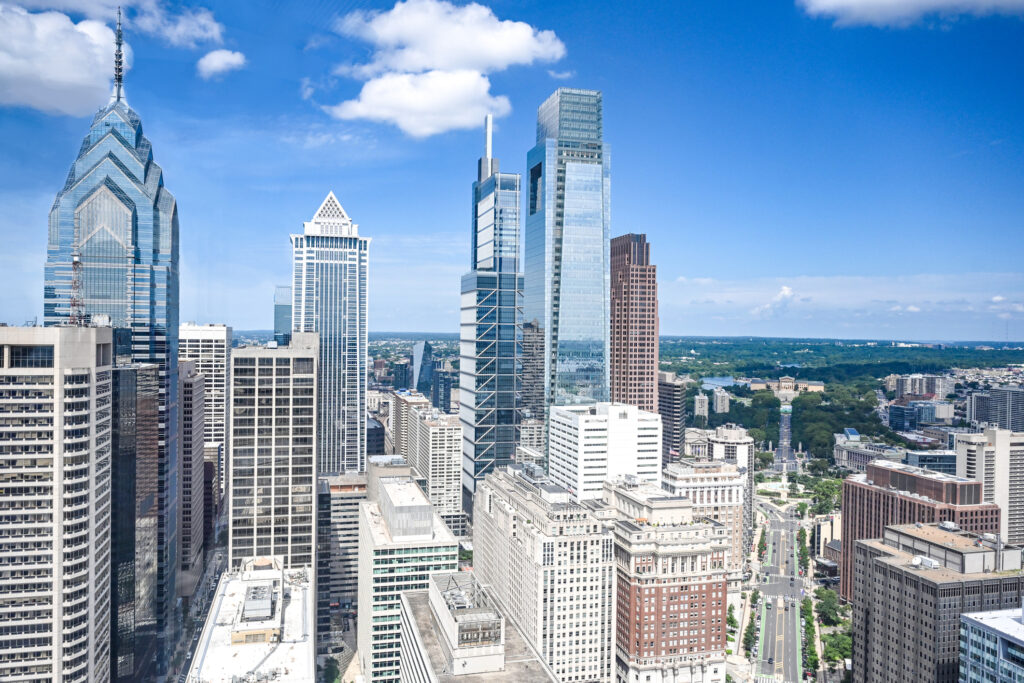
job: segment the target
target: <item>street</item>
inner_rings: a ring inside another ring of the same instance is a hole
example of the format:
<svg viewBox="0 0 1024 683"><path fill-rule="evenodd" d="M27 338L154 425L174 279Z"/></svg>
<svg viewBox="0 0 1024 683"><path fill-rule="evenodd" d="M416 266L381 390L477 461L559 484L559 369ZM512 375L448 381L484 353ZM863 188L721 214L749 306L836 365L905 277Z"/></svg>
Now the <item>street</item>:
<svg viewBox="0 0 1024 683"><path fill-rule="evenodd" d="M772 505L759 502L759 508L769 516L769 529L766 537L767 549L761 571L761 602L757 610L760 625L756 669L756 681L782 681L796 683L801 680L802 670L801 625L799 610L799 603L803 596L804 579L798 575L798 561L796 551L796 535L799 527L796 520L788 517Z"/></svg>

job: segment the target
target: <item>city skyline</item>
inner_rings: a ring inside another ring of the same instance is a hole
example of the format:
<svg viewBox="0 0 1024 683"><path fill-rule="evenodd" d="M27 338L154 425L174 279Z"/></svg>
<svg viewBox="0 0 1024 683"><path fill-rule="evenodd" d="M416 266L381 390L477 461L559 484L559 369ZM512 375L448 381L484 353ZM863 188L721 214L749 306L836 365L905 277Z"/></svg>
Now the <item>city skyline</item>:
<svg viewBox="0 0 1024 683"><path fill-rule="evenodd" d="M611 9L598 6L585 16L566 6L492 6L478 30L530 29L500 56L471 44L461 56L401 36L394 50L367 40L380 20L398 21L392 3L378 3L379 15L295 11L274 28L282 38L263 48L258 18L216 4L206 13L165 3L126 10L132 68L126 75L130 103L145 117L183 208L181 320L229 323L239 329L271 329L270 291L289 276L281 234L332 188L375 241L370 330L455 331L458 325L458 284L465 258L448 247L464 236L464 169L477 158L479 115L463 123L429 109L416 114L455 128L444 133L412 128L406 120L374 121L364 96L385 75L403 73L402 59L423 52L426 67L446 74L459 66L483 75L504 170L523 173L537 104L558 85L599 89L604 93L607 139L616 150L616 200L611 235L645 231L658 253L663 334L1003 340L1024 337L1024 278L1012 261L1013 249L991 249L978 244L1014 244L1020 208L1022 102L1013 50L1024 29L1011 4L985 17L966 11L942 17L924 12L865 17L841 10L859 4L849 0L830 13L817 1L748 6L744 14L722 8L670 7L657 17L638 8L621 9L623 35L646 26L644 45L618 34L596 42ZM9 239L0 309L12 324L39 316L40 253L52 188L62 181L56 161L72 155L91 105L75 87L65 96L40 87L49 101L26 100L13 77L0 71L0 83L8 86L0 131L10 143L0 157L1 203L7 208L0 229ZM106 23L93 91L109 94L113 5L96 2L90 15ZM419 2L441 9L426 19L443 28L465 24L464 6ZM218 257L245 226L248 243L226 267ZM0 21L12 31L41 15L6 9ZM49 66L27 48L18 58L45 77ZM413 293L395 283L399 273L425 283ZM411 194L400 206L386 200L395 184ZM50 113L62 98L73 98L73 116ZM723 258L694 256L711 253L728 236ZM87 15L72 13L63 26L69 31ZM923 247L943 258L907 258ZM677 61L656 58L667 49L679 50ZM64 5L32 0L32 11ZM983 55L971 48L981 39L990 47ZM755 26L770 26L770 41Z"/></svg>

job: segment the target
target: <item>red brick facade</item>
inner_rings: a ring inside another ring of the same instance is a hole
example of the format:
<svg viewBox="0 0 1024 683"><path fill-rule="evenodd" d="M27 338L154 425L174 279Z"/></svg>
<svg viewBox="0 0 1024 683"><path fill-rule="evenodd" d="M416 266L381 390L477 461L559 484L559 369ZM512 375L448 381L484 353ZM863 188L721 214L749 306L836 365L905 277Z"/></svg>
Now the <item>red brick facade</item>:
<svg viewBox="0 0 1024 683"><path fill-rule="evenodd" d="M659 330L656 267L650 263L650 247L644 234L627 234L612 239L610 250L611 283L610 382L611 400L635 406L650 412L657 412L658 408Z"/></svg>

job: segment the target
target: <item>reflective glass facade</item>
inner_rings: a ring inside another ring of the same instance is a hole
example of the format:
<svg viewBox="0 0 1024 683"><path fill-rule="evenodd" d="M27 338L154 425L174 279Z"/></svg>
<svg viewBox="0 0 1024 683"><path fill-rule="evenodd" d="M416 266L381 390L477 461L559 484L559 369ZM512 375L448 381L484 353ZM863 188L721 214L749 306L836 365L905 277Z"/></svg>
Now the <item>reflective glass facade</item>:
<svg viewBox="0 0 1024 683"><path fill-rule="evenodd" d="M110 325L131 329L131 361L160 366L160 407L157 510L157 624L167 643L174 644L175 634L167 631L174 625L178 532L178 412L177 389L179 260L177 202L164 186L161 168L154 162L151 143L144 135L140 118L121 97L113 100L96 114L68 175L64 188L57 195L50 213L44 287L44 318L46 326L68 323L71 313L74 254L80 259L80 305L87 324L100 315L109 316Z"/></svg>
<svg viewBox="0 0 1024 683"><path fill-rule="evenodd" d="M490 126L488 121L487 149L479 164L478 179L472 187L471 271L462 278L460 341L460 419L463 435L463 510L472 512L472 497L479 482L496 467L511 464L519 439L522 369L522 276L518 273L520 194L520 175L498 172L498 162L490 156Z"/></svg>
<svg viewBox="0 0 1024 683"><path fill-rule="evenodd" d="M291 235L293 250L293 269L292 330L296 332L319 332L317 467L319 474L365 472L366 446L366 393L368 336L367 319L368 255L370 239L358 236L358 226L352 222L332 192L326 198L311 221L304 223L304 233Z"/></svg>
<svg viewBox="0 0 1024 683"><path fill-rule="evenodd" d="M292 311L292 286L278 286L275 288L274 307L274 340L280 345L287 345L291 337Z"/></svg>
<svg viewBox="0 0 1024 683"><path fill-rule="evenodd" d="M610 150L602 138L602 95L597 91L560 88L538 109L537 144L527 155L527 208L524 255L525 261L524 325L529 327L531 340L525 364L532 374L523 383L533 388L525 393L524 409L540 417L547 407L609 400L609 312Z"/></svg>
<svg viewBox="0 0 1024 683"><path fill-rule="evenodd" d="M155 365L133 365L113 368L112 379L111 580L111 681L141 681L155 679L155 658L157 643L157 532L159 393L159 368Z"/></svg>

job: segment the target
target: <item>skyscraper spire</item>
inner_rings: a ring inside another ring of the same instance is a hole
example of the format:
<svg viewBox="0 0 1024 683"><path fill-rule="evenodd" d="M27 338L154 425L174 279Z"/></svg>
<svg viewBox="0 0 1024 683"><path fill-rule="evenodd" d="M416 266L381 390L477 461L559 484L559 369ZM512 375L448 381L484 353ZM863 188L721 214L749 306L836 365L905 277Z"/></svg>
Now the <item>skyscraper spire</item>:
<svg viewBox="0 0 1024 683"><path fill-rule="evenodd" d="M121 9L119 5L118 9L115 45L115 61L114 68L115 88L114 97L116 102L121 101L123 97L123 39L121 19Z"/></svg>

